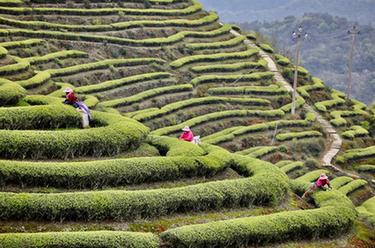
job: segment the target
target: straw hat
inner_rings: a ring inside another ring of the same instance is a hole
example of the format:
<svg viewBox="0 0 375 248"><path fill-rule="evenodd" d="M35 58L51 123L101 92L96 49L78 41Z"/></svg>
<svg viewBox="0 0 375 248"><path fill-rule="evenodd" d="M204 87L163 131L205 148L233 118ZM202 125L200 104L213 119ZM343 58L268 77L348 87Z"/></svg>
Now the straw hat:
<svg viewBox="0 0 375 248"><path fill-rule="evenodd" d="M181 130L187 132L191 131L189 127L190 126L186 126Z"/></svg>
<svg viewBox="0 0 375 248"><path fill-rule="evenodd" d="M320 180L321 179L325 180L329 178L325 175L327 174L322 173L320 176Z"/></svg>
<svg viewBox="0 0 375 248"><path fill-rule="evenodd" d="M64 93L69 93L74 91L70 88L65 88L64 91Z"/></svg>

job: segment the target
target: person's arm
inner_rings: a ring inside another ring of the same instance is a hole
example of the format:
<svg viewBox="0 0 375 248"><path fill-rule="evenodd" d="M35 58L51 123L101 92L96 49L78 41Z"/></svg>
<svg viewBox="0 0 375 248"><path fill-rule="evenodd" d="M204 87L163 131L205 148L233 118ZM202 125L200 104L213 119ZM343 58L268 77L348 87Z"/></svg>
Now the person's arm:
<svg viewBox="0 0 375 248"><path fill-rule="evenodd" d="M332 187L330 183L330 181L331 180L327 179L327 184L330 189L332 189Z"/></svg>
<svg viewBox="0 0 375 248"><path fill-rule="evenodd" d="M191 142L192 140L193 142L194 136L192 132L189 132L188 140Z"/></svg>

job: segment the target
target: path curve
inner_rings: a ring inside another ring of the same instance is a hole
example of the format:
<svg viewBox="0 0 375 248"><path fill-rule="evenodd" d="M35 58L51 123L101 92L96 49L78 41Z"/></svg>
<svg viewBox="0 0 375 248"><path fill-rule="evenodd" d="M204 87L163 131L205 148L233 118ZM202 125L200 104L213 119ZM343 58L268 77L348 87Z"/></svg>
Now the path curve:
<svg viewBox="0 0 375 248"><path fill-rule="evenodd" d="M305 103L303 107L306 110L315 114L317 118L317 120L323 128L324 133L326 133L328 142L328 147L323 156L321 160L322 165L327 167L331 167L333 170L348 174L341 169L333 165L332 166L332 162L333 158L337 155L341 148L343 142L340 136L331 124L309 105ZM274 77L277 81L282 83L282 85L286 88L288 92L293 92L292 86L287 82L278 69L273 59L267 53L260 49L259 54L262 59L266 60L269 70L274 73ZM244 43L251 47L258 48L253 42L248 39L244 39ZM231 33L236 36L240 36L241 34L234 30L230 30ZM356 178L359 176L350 174L348 175ZM298 92L296 96L299 96Z"/></svg>

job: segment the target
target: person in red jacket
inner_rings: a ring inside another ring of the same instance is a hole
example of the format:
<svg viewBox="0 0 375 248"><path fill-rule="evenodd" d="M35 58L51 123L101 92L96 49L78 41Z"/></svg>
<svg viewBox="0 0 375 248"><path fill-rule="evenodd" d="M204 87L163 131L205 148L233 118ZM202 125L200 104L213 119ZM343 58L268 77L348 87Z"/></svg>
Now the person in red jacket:
<svg viewBox="0 0 375 248"><path fill-rule="evenodd" d="M182 129L183 133L180 135L179 139L182 140L186 141L191 142L193 141L194 137L193 133L188 126L186 126Z"/></svg>
<svg viewBox="0 0 375 248"><path fill-rule="evenodd" d="M64 91L66 95L65 96L66 100L65 98L64 104L68 104L74 106L75 108L79 108L78 101L78 99L74 93L74 91L70 88L66 88Z"/></svg>
<svg viewBox="0 0 375 248"><path fill-rule="evenodd" d="M329 186L327 187L332 189L330 182L325 173L321 174L319 178L318 178L316 182L312 183L307 191L303 194L302 198L304 198L312 193L316 192L318 189L322 189L325 190L325 187L326 185Z"/></svg>

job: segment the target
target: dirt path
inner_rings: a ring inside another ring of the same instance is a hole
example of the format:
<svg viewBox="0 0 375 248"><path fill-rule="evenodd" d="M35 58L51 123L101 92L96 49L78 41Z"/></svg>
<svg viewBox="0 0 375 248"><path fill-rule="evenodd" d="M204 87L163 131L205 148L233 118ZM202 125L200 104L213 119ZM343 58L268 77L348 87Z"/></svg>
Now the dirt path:
<svg viewBox="0 0 375 248"><path fill-rule="evenodd" d="M330 167L334 170L342 172L348 174L332 164L333 158L337 155L341 148L342 144L342 139L332 125L317 112L314 108L307 104L302 107L309 112L313 112L316 116L318 121L322 127L327 136L326 145L327 143L327 148L322 157L321 162L323 166ZM267 61L269 70L274 73L274 77L277 81L282 83L284 87L289 91L287 92L293 92L293 88L285 79L281 74L276 65L273 59L264 51L260 50L259 54L261 58ZM257 47L251 40L245 39L245 44L251 47ZM236 36L241 35L237 32L231 29L231 33ZM348 176L359 177L356 175L350 175Z"/></svg>

